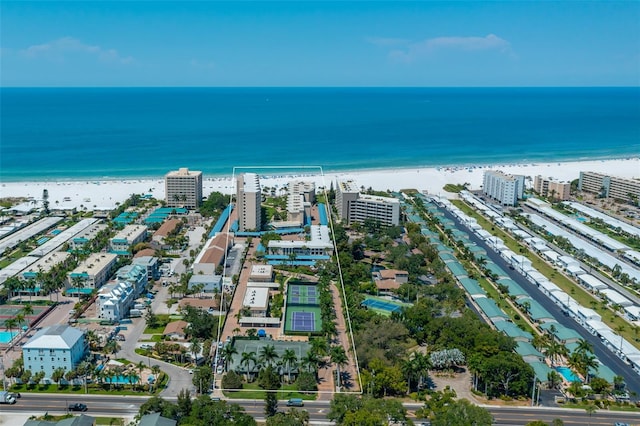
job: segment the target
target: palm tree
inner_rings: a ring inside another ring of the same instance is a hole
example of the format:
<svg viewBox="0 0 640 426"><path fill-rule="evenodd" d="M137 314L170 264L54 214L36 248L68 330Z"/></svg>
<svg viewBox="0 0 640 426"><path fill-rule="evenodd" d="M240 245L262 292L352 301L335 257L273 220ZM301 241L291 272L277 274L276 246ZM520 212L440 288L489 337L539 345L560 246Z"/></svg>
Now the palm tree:
<svg viewBox="0 0 640 426"><path fill-rule="evenodd" d="M31 304L25 304L21 310L22 313L27 321L27 326L29 326L29 322L27 318L28 316L33 314L34 312L34 310Z"/></svg>
<svg viewBox="0 0 640 426"><path fill-rule="evenodd" d="M269 366L273 365L274 361L278 359L278 355L273 345L267 345L261 348L259 356L260 362L265 364Z"/></svg>
<svg viewBox="0 0 640 426"><path fill-rule="evenodd" d="M318 365L320 361L317 355L312 351L308 351L300 360L302 366L306 368L308 372L315 372L317 376Z"/></svg>
<svg viewBox="0 0 640 426"><path fill-rule="evenodd" d="M291 381L291 375L292 365L296 365L298 360L295 351L291 349L286 349L282 356L282 361L285 366L286 366L288 374L288 378L289 384Z"/></svg>
<svg viewBox="0 0 640 426"><path fill-rule="evenodd" d="M401 366L401 370L407 379L408 388L407 386L407 396L411 391L411 384L412 380L417 374L417 368L416 364L413 359L409 358L409 359L403 361Z"/></svg>
<svg viewBox="0 0 640 426"><path fill-rule="evenodd" d="M416 371L418 375L418 388L422 387L426 376L428 376L428 371L432 367L430 359L427 355L419 352L414 352L413 357L413 361L416 367Z"/></svg>
<svg viewBox="0 0 640 426"><path fill-rule="evenodd" d="M342 346L333 346L330 350L330 358L331 362L335 364L337 369L337 378L338 382L337 386L340 387L341 385L341 373L340 369L347 363L348 359L344 349Z"/></svg>
<svg viewBox="0 0 640 426"><path fill-rule="evenodd" d="M143 361L140 361L136 366L136 368L138 372L138 381L139 383L142 379L142 373L145 369L146 367Z"/></svg>
<svg viewBox="0 0 640 426"><path fill-rule="evenodd" d="M201 343L200 342L197 338L195 338L191 340L190 350L193 355L193 360L194 364L197 364L197 356L200 351L201 351L202 347Z"/></svg>
<svg viewBox="0 0 640 426"><path fill-rule="evenodd" d="M154 383L159 383L159 375L161 370L159 366L157 365L153 365L151 368L152 373L154 376ZM150 390L151 392L151 388L150 386Z"/></svg>
<svg viewBox="0 0 640 426"><path fill-rule="evenodd" d="M588 341L585 339L580 338L577 342L578 346L577 344L576 350L577 352L586 353L593 353L593 344Z"/></svg>
<svg viewBox="0 0 640 426"><path fill-rule="evenodd" d="M233 356L237 354L238 353L237 349L233 346L229 344L224 347L224 348L222 352L222 358L224 362L225 366L225 371L233 361Z"/></svg>
<svg viewBox="0 0 640 426"><path fill-rule="evenodd" d="M241 358L240 365L245 367L246 377L246 381L249 382L249 373L252 368L257 362L254 352L244 352L241 354ZM254 364L250 367L249 365L250 363Z"/></svg>
<svg viewBox="0 0 640 426"><path fill-rule="evenodd" d="M16 318L9 318L4 321L4 325L5 329L7 329L12 336L12 329L16 327L18 324Z"/></svg>
<svg viewBox="0 0 640 426"><path fill-rule="evenodd" d="M24 314L20 313L18 313L14 318L17 324L19 329L22 330L22 324L24 321Z"/></svg>
<svg viewBox="0 0 640 426"><path fill-rule="evenodd" d="M51 378L59 387L59 384L60 380L64 377L65 371L63 368L56 368L52 373Z"/></svg>
<svg viewBox="0 0 640 426"><path fill-rule="evenodd" d="M310 341L311 347L311 351L313 351L316 355L321 356L323 356L327 354L328 345L326 340L321 338L315 338Z"/></svg>

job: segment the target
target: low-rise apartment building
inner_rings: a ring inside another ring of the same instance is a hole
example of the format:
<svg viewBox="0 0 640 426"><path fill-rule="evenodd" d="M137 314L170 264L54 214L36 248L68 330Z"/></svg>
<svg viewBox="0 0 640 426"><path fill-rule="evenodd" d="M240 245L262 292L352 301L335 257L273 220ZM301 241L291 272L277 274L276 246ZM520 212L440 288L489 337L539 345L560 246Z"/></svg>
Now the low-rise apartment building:
<svg viewBox="0 0 640 426"><path fill-rule="evenodd" d="M130 255L132 248L134 245L145 241L147 237L147 226L141 225L127 225L110 240L110 252L122 255Z"/></svg>
<svg viewBox="0 0 640 426"><path fill-rule="evenodd" d="M534 178L534 185L533 187L534 191L544 197L549 197L555 200L569 200L571 186L570 182L562 182L549 178L545 178L539 175Z"/></svg>
<svg viewBox="0 0 640 426"><path fill-rule="evenodd" d="M54 370L61 369L66 372L75 369L81 361L85 358L89 351L88 343L83 332L71 326L65 325L54 325L42 329L36 332L22 347L22 353L24 368L35 374L41 371L45 372L45 380L51 382Z"/></svg>
<svg viewBox="0 0 640 426"><path fill-rule="evenodd" d="M67 275L68 287L82 290L86 288L90 294L91 289L99 289L110 277L117 260L117 255L112 253L93 253L77 267Z"/></svg>

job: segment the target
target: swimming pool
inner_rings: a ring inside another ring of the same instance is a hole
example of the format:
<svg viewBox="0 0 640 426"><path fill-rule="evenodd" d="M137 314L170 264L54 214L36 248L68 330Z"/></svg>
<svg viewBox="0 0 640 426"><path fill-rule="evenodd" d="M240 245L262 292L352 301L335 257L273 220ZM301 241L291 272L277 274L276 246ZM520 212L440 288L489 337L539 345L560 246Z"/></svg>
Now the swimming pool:
<svg viewBox="0 0 640 426"><path fill-rule="evenodd" d="M114 384L134 384L139 382L139 380L137 376L127 376L129 377L121 376L107 376L104 378L104 382Z"/></svg>
<svg viewBox="0 0 640 426"><path fill-rule="evenodd" d="M555 370L564 377L567 381L571 382L575 382L576 381L581 382L580 378L568 367L564 366L558 366L560 367L555 367Z"/></svg>
<svg viewBox="0 0 640 426"><path fill-rule="evenodd" d="M10 343L14 336L18 334L18 332L16 331L10 331L12 332L6 331L0 331L0 344L6 344Z"/></svg>

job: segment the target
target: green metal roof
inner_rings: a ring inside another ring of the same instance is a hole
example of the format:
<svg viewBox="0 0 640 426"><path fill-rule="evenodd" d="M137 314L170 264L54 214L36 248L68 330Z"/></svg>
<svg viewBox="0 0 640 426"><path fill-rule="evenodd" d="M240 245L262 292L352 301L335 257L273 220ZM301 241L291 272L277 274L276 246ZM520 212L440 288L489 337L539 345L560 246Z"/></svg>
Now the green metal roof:
<svg viewBox="0 0 640 426"><path fill-rule="evenodd" d="M534 371L535 375L540 382L546 382L548 381L547 377L550 372L553 371L548 365L543 362L535 361L537 362L533 362L527 363L532 367Z"/></svg>
<svg viewBox="0 0 640 426"><path fill-rule="evenodd" d="M469 278L460 278L459 280L462 285L469 294L473 296L474 295L486 295L486 293L480 286L476 280Z"/></svg>
<svg viewBox="0 0 640 426"><path fill-rule="evenodd" d="M500 321L495 324L495 327L499 330L503 332L508 336L514 338L525 338L530 341L533 339L533 336L529 333L523 330L515 324L511 322L507 321Z"/></svg>
<svg viewBox="0 0 640 426"><path fill-rule="evenodd" d="M599 377L606 380L609 383L614 383L614 379L616 375L610 368L602 364L600 364L597 369L591 369L589 370L589 374L593 376Z"/></svg>
<svg viewBox="0 0 640 426"><path fill-rule="evenodd" d="M531 343L518 341L515 350L519 355L523 356L535 356L539 358L544 358L544 355L534 347Z"/></svg>
<svg viewBox="0 0 640 426"><path fill-rule="evenodd" d="M477 303L485 314L490 318L499 318L497 317L505 318L509 318L496 304L493 300L485 298L476 299L476 303Z"/></svg>
<svg viewBox="0 0 640 426"><path fill-rule="evenodd" d="M518 284L514 281L508 278L498 279L497 283L506 286L508 290L509 295L514 296L528 296L528 293Z"/></svg>
<svg viewBox="0 0 640 426"><path fill-rule="evenodd" d="M494 274L498 276L499 277L508 277L507 273L494 263L490 261L487 261L485 265L485 269L486 268Z"/></svg>
<svg viewBox="0 0 640 426"><path fill-rule="evenodd" d="M457 277L467 276L469 274L468 273L463 266L459 262L455 261L448 261L450 262L446 262L446 265L450 270L453 275Z"/></svg>

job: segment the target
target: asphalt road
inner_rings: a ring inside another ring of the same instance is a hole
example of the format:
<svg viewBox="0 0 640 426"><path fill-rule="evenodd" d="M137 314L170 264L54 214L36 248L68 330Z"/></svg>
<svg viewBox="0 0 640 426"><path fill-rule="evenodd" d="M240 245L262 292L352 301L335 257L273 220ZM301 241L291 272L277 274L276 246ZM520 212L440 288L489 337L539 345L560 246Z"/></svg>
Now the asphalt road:
<svg viewBox="0 0 640 426"><path fill-rule="evenodd" d="M82 402L88 405L87 415L122 416L131 416L137 413L140 406L146 401L146 397L127 396L91 395L24 394L15 405L1 406L1 410L5 415L16 414L29 414L40 415L46 412L50 414L59 414L66 413L66 408L69 403ZM640 424L640 413L631 413L608 411L596 411L591 417L583 410L555 409L536 407L501 407L485 406L493 415L496 425L523 425L534 420L542 420L548 423L557 418L563 420L565 425L612 425L616 422L625 422L631 424ZM333 424L327 420L326 416L329 411L329 401L306 401L304 408L309 413L312 424ZM227 400L243 406L247 412L260 421L264 416L264 400ZM403 405L411 412L421 407L420 403L407 403ZM279 410L286 410L286 401L279 401Z"/></svg>
<svg viewBox="0 0 640 426"><path fill-rule="evenodd" d="M588 332L574 319L564 315L561 308L553 302L534 285L518 272L509 268L510 265L472 231L463 224L453 215L448 210L441 208L446 217L454 221L459 229L467 232L471 240L481 247L486 250L488 258L495 263L505 271L509 276L512 279L528 292L531 297L542 305L547 311L553 315L557 322L576 331L583 338L593 344L594 349L594 353L601 362L610 368L614 373L623 377L629 390L640 394L640 376L625 362L619 358L604 345L598 337L592 335Z"/></svg>

